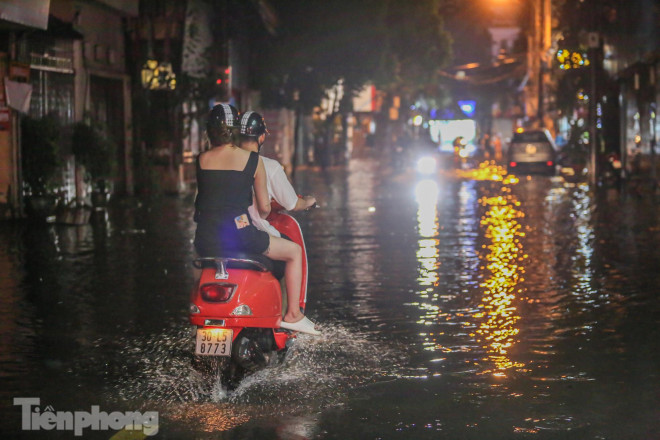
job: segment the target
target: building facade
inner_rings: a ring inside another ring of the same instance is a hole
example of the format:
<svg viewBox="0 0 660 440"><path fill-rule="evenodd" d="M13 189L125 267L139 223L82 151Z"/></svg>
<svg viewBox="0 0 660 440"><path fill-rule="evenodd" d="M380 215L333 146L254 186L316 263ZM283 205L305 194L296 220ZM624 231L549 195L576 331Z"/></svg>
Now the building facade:
<svg viewBox="0 0 660 440"><path fill-rule="evenodd" d="M61 144L58 149L61 168L57 181L57 193L64 203L87 195L84 181L71 152L71 129L74 123L85 120L96 123L117 146L117 174L112 183L118 191L131 193L133 189L132 142L131 80L126 68L124 19L137 15L137 3L129 0L110 0L96 1L74 0L1 0L0 5L0 76L9 95L0 105L0 117L8 120L0 129L0 155L8 160L0 160L0 202L2 217L23 216L23 191L22 160L23 152L20 130L22 118L40 119L48 116L54 118L62 129ZM12 103L10 98L20 91L24 99Z"/></svg>

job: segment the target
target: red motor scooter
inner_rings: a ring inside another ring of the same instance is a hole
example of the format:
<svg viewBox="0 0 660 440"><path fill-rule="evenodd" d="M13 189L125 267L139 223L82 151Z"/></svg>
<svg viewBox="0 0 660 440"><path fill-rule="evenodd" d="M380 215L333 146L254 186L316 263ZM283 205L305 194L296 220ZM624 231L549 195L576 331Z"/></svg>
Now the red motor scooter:
<svg viewBox="0 0 660 440"><path fill-rule="evenodd" d="M222 383L233 389L245 375L283 360L289 347L298 333L280 328L284 307L280 282L273 274L274 262L263 254L231 254L195 259L193 265L203 271L191 295L189 321L196 327L195 362L200 365L210 360L215 369L220 371ZM303 264L300 307L304 313L307 293L307 260L305 247L300 226L295 218L284 212L282 207L274 203L268 220L276 229L301 246L303 253Z"/></svg>

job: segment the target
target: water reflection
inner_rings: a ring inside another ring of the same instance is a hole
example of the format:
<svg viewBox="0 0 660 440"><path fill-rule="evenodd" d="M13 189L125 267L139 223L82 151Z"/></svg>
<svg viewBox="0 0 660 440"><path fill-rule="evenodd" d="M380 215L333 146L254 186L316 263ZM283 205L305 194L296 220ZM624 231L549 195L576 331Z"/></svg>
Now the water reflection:
<svg viewBox="0 0 660 440"><path fill-rule="evenodd" d="M192 405L189 404L177 406L169 411L168 415L173 422L182 423L185 425L194 425L201 431L208 433L226 431L248 422L252 417L248 414L238 413L232 405L228 404L206 403L196 403Z"/></svg>
<svg viewBox="0 0 660 440"><path fill-rule="evenodd" d="M456 170L457 175L459 178L468 179L476 181L503 181L510 176L502 166L497 165L492 161L483 161L476 168L462 169Z"/></svg>
<svg viewBox="0 0 660 440"><path fill-rule="evenodd" d="M158 410L163 420L162 433L171 438L504 438L537 436L544 438L655 438L658 352L659 217L657 201L629 200L614 204L596 199L587 189L537 176L521 179L484 167L461 179L444 178L421 184L413 198L411 175L394 180L380 179L373 160L334 170L328 185L320 173L300 173L310 193L319 194L327 209L300 214L312 266L310 312L323 326L324 338L298 340L285 364L265 370L245 381L235 394L222 394L212 379L197 373L189 356L191 336L184 332L194 225L191 221L192 196L127 203L99 224L80 228L0 226L0 394L7 403L15 396L38 396L59 410L101 405L103 409ZM0 416L0 430L8 438L20 437L20 413Z"/></svg>
<svg viewBox="0 0 660 440"><path fill-rule="evenodd" d="M418 281L421 286L427 286L426 293L422 293L421 297L428 298L428 294L433 294L433 286L437 286L438 279L439 255L439 251L438 246L440 242L437 237L439 228L437 204L439 192L438 185L434 180L427 179L419 182L416 186L415 191L415 196L418 207L417 213L418 229L419 234L422 238L418 239L418 247L416 255L419 266L418 270L419 272Z"/></svg>
<svg viewBox="0 0 660 440"><path fill-rule="evenodd" d="M481 292L481 301L473 315L478 323L478 328L471 334L485 351L483 361L486 367L480 374L491 374L497 377L505 377L508 370L514 369L518 370L524 367L524 363L512 360L509 354L516 342L519 331L518 322L521 318L517 303L517 295L521 293L519 287L524 271L523 261L526 257L520 239L525 236L518 219L525 216L519 209L521 204L511 193L511 186L517 184L520 180L514 175L507 174L504 168L491 163L482 163L478 169L474 171L470 177L476 180L499 181L502 185L493 186L491 193L481 198L478 203L487 209L481 217L480 223L486 243L481 247L488 252L479 256L486 270L485 280L480 284Z"/></svg>
<svg viewBox="0 0 660 440"><path fill-rule="evenodd" d="M584 185L581 191L576 191L572 201L572 209L575 219L574 223L576 230L577 247L575 257L576 267L581 268L580 272L576 274L579 290L588 297L595 293L593 286L594 279L592 258L594 251L593 247L594 233L592 222L592 210L591 212L592 201Z"/></svg>
<svg viewBox="0 0 660 440"><path fill-rule="evenodd" d="M515 337L520 333L516 323L520 318L516 303L516 294L520 292L517 286L524 271L522 263L525 257L519 238L524 236L518 218L523 217L523 213L517 210L519 203L511 196L496 196L492 197L483 197L480 202L489 209L480 221L485 230L485 237L491 242L483 247L489 251L484 257L489 277L481 284L483 295L479 307L480 311L473 316L481 321L475 335L478 342L483 344L487 352L486 359L494 365L494 369L487 369L482 373L492 373L497 376L505 376L505 371L514 368L522 368L524 364L512 361L507 354L516 341Z"/></svg>
<svg viewBox="0 0 660 440"><path fill-rule="evenodd" d="M479 365L478 374L491 374L502 378L510 370L520 371L526 364L511 359L510 353L517 341L521 316L518 307L525 257L520 239L525 236L519 221L524 215L516 198L512 195L510 186L518 183L518 178L506 174L504 169L493 164L485 164L471 171L455 190L458 202L456 219L451 219L456 225L453 238L444 234L439 226L438 187L435 181L421 181L416 186L418 241L416 256L418 265L417 294L419 301L412 304L423 312L417 323L429 329L422 333L424 350L451 353L456 357L465 358L466 363ZM447 256L443 249L452 247L455 242L459 260L460 295L452 295L450 291L443 291L441 277L452 276L455 270L441 271L441 256ZM447 326L463 330L442 331ZM494 182L488 185L476 185L480 181ZM445 357L432 362L445 362Z"/></svg>

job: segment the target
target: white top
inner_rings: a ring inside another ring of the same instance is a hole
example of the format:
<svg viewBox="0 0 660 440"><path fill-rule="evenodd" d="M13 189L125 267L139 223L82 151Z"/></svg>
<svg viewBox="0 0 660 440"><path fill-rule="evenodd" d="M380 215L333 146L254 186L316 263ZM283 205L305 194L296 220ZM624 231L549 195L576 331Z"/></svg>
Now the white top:
<svg viewBox="0 0 660 440"><path fill-rule="evenodd" d="M281 164L276 160L265 157L261 157L265 167L267 178L267 186L269 198L274 200L287 210L294 210L298 199L298 195L289 181ZM273 236L279 237L282 235L267 220L260 217L253 193L253 203L248 209L249 214L255 227L268 233Z"/></svg>

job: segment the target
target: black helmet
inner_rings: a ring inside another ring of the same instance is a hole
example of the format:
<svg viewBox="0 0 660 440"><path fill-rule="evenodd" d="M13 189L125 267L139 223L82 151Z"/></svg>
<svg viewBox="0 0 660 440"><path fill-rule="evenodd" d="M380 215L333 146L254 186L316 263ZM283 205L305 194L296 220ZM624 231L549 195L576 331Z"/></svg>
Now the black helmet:
<svg viewBox="0 0 660 440"><path fill-rule="evenodd" d="M224 126L231 128L237 128L240 115L237 109L231 105L227 104L218 104L213 107L209 114L207 124L207 128L217 128Z"/></svg>
<svg viewBox="0 0 660 440"><path fill-rule="evenodd" d="M258 137L265 133L268 133L264 119L259 113L252 111L246 111L242 116L240 120L240 127L239 131L241 135L253 137Z"/></svg>

